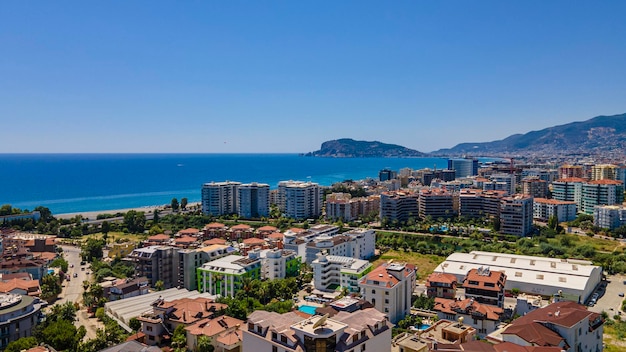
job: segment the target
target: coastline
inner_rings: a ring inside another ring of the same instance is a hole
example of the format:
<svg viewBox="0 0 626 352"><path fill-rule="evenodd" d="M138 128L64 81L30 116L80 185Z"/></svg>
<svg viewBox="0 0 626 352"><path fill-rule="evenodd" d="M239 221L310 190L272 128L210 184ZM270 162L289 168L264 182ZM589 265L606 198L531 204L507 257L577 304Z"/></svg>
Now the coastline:
<svg viewBox="0 0 626 352"><path fill-rule="evenodd" d="M125 213L132 210L147 213L151 213L155 210L164 211L170 209L170 204L164 204L162 205L157 205L137 207L131 208L108 210L90 211L86 211L69 213L53 214L54 217L58 219L70 219L78 215L82 216L83 219L96 220L97 216L101 214L108 214ZM202 204L199 202L190 202L187 206L188 208L192 208L196 206L200 206Z"/></svg>

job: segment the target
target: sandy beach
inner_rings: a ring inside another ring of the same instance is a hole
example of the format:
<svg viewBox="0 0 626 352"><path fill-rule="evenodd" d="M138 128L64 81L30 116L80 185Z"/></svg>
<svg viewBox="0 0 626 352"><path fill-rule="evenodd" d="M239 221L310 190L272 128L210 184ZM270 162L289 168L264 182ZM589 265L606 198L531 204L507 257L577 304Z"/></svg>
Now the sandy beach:
<svg viewBox="0 0 626 352"><path fill-rule="evenodd" d="M123 209L111 210L89 211L71 213L57 214L53 214L53 216L59 219L67 219L72 218L78 215L81 215L83 219L95 220L99 214L109 214L124 213L133 210L147 213L151 213L155 210L163 211L170 209L170 204L165 204L163 205L146 206L140 207ZM190 202L187 206L188 209L196 206L200 206L201 202Z"/></svg>

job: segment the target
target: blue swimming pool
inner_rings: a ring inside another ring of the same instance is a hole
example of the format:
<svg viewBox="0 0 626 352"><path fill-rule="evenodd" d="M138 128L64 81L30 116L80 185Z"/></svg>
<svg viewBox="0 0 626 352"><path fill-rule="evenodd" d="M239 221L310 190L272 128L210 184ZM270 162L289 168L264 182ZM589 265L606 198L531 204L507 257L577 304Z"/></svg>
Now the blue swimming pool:
<svg viewBox="0 0 626 352"><path fill-rule="evenodd" d="M47 272L48 275L54 274L54 270L52 269L48 269Z"/></svg>
<svg viewBox="0 0 626 352"><path fill-rule="evenodd" d="M428 329L431 325L427 324L419 324L415 326L418 330L424 330Z"/></svg>
<svg viewBox="0 0 626 352"><path fill-rule="evenodd" d="M298 310L311 315L315 315L315 312L317 307L315 306L306 305L302 305L298 307Z"/></svg>

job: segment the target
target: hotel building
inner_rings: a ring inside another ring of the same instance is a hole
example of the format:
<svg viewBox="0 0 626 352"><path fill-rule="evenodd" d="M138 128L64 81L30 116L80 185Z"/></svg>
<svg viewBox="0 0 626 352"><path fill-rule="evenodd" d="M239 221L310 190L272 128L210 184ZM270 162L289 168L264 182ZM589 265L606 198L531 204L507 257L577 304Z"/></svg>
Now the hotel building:
<svg viewBox="0 0 626 352"><path fill-rule="evenodd" d="M415 287L416 281L416 269L414 265L402 263L384 263L359 280L359 287L363 298L371 303L378 310L388 315L389 319L392 323L396 323L410 313L412 293Z"/></svg>
<svg viewBox="0 0 626 352"><path fill-rule="evenodd" d="M294 181L280 181L278 187L279 208L288 218L299 219L317 218L321 215L322 205L322 189L317 183Z"/></svg>
<svg viewBox="0 0 626 352"><path fill-rule="evenodd" d="M201 198L202 208L202 212L206 215L220 216L221 215L235 214L238 210L237 201L237 188L242 184L239 182L227 182L217 182L205 183L202 188Z"/></svg>
<svg viewBox="0 0 626 352"><path fill-rule="evenodd" d="M270 187L268 184L251 183L247 184L242 184L238 186L237 193L237 212L240 217L248 219L255 218L265 217L269 216L270 205L269 200Z"/></svg>
<svg viewBox="0 0 626 352"><path fill-rule="evenodd" d="M562 201L554 199L538 198L534 198L533 205L533 218L542 221L548 221L552 216L556 216L559 222L571 221L577 218L577 206L575 202L571 201Z"/></svg>
<svg viewBox="0 0 626 352"><path fill-rule="evenodd" d="M361 278L372 270L372 265L367 260L355 259L350 257L329 255L318 253L317 257L311 264L313 270L314 276L315 289L322 291L335 291L345 288L351 292L359 292L358 282Z"/></svg>
<svg viewBox="0 0 626 352"><path fill-rule="evenodd" d="M522 236L525 236L531 232L533 223L533 198L529 196L519 195L502 198L500 212L500 233Z"/></svg>
<svg viewBox="0 0 626 352"><path fill-rule="evenodd" d="M418 203L419 195L415 193L398 191L396 192L385 192L380 195L380 217L381 221L384 220L391 222L396 221L399 223L405 223L410 218L417 218L419 215L419 210Z"/></svg>

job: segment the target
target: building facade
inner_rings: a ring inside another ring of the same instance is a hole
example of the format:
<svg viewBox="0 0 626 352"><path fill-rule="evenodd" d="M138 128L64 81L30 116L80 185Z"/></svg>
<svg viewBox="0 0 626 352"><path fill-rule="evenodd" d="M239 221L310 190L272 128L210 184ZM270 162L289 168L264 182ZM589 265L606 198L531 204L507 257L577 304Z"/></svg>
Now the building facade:
<svg viewBox="0 0 626 352"><path fill-rule="evenodd" d="M396 323L410 313L412 292L415 288L416 278L416 267L410 264L398 263L384 263L359 280L359 287L363 298L371 303L379 311L388 315L391 322Z"/></svg>
<svg viewBox="0 0 626 352"><path fill-rule="evenodd" d="M252 218L269 217L270 205L269 199L270 187L268 184L251 183L247 184L242 184L237 187L237 212L240 217L248 219Z"/></svg>
<svg viewBox="0 0 626 352"><path fill-rule="evenodd" d="M280 181L278 187L279 208L288 218L299 219L317 218L321 215L322 205L322 189L317 183L294 181Z"/></svg>
<svg viewBox="0 0 626 352"><path fill-rule="evenodd" d="M7 293L0 293L0 350L4 350L10 342L15 341L21 338L32 336L35 328L43 318L41 309L45 304L36 297L31 297L26 295Z"/></svg>
<svg viewBox="0 0 626 352"><path fill-rule="evenodd" d="M201 196L202 210L205 215L211 215L216 216L234 214L238 212L237 197L237 190L241 183L228 181L224 182L217 182L205 183L202 188Z"/></svg>
<svg viewBox="0 0 626 352"><path fill-rule="evenodd" d="M419 215L419 210L418 201L419 195L411 192L385 192L380 195L380 217L381 221L404 223L410 218L417 218Z"/></svg>
<svg viewBox="0 0 626 352"><path fill-rule="evenodd" d="M619 205L607 205L603 206L596 206L594 209L594 225L601 228L613 230L625 225L626 225L626 207Z"/></svg>
<svg viewBox="0 0 626 352"><path fill-rule="evenodd" d="M533 219L533 198L529 196L519 195L511 197L505 197L501 199L500 218L500 233L522 236L526 236L532 231Z"/></svg>
<svg viewBox="0 0 626 352"><path fill-rule="evenodd" d="M319 253L316 258L311 264L314 275L314 288L323 291L336 291L344 288L351 292L359 292L358 282L361 278L372 270L372 265L366 260L355 259L350 257L342 256L327 255Z"/></svg>
<svg viewBox="0 0 626 352"><path fill-rule="evenodd" d="M161 281L165 289L173 287L177 284L177 278L175 274L176 270L176 258L177 248L169 246L148 246L150 247L139 248L134 250L128 255L127 259L133 262L135 266L135 274L140 277L145 277L149 280L151 287L155 287L157 282Z"/></svg>
<svg viewBox="0 0 626 352"><path fill-rule="evenodd" d="M542 221L548 221L552 216L556 216L559 222L571 221L577 218L577 206L575 202L571 201L562 201L554 199L538 198L534 198L533 203L533 218Z"/></svg>
<svg viewBox="0 0 626 352"><path fill-rule="evenodd" d="M453 193L439 189L431 189L427 190L422 190L419 192L418 209L419 218L424 219L428 217L432 219L445 218L450 218L456 216L456 211L454 205L454 198Z"/></svg>
<svg viewBox="0 0 626 352"><path fill-rule="evenodd" d="M591 181L582 184L582 205L581 209L583 213L593 215L595 206L600 205L608 205L621 204L624 200L624 187L622 181L604 179L602 180Z"/></svg>

